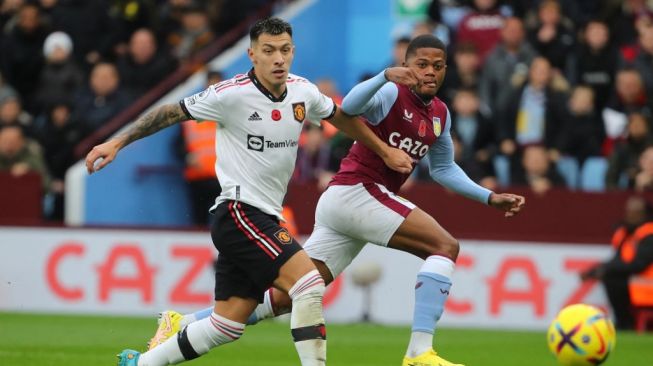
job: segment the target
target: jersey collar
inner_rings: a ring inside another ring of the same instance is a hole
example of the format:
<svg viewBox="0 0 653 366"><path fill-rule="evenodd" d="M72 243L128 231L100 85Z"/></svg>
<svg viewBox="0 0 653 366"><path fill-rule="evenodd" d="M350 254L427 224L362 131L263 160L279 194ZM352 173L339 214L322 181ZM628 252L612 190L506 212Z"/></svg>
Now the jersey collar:
<svg viewBox="0 0 653 366"><path fill-rule="evenodd" d="M427 107L431 105L433 101L434 98L432 98L427 102L424 101L412 88L408 88L410 91L414 100L420 105Z"/></svg>
<svg viewBox="0 0 653 366"><path fill-rule="evenodd" d="M254 68L249 70L248 75L251 80L258 90L273 102L282 102L287 95L288 90L287 86L283 93L277 98L264 86L262 84L257 77L254 72Z"/></svg>

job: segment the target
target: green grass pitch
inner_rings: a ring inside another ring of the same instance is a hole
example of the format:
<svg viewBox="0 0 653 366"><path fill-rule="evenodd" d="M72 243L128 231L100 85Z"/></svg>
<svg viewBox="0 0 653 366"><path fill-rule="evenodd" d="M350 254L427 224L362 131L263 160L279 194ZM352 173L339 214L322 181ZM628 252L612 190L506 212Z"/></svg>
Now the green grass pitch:
<svg viewBox="0 0 653 366"><path fill-rule="evenodd" d="M0 313L0 366L63 366L116 365L115 354L124 348L133 348L142 350L155 328L155 319L114 317L65 316ZM437 350L444 356L452 361L463 363L469 366L536 366L557 365L547 349L544 332L439 329L436 335ZM393 327L363 324L345 325L328 325L328 365L333 366L400 366L410 331L408 327ZM249 366L253 365L282 366L299 364L289 333L288 324L268 321L248 328L241 340L212 351L207 355L188 364L198 366ZM653 334L619 333L616 349L604 365L610 366L642 366L653 365Z"/></svg>

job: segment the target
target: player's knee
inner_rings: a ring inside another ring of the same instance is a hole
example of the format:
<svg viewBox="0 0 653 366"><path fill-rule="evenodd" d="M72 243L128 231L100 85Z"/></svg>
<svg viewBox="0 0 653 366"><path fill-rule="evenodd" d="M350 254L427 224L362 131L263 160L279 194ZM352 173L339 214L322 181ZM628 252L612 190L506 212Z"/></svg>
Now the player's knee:
<svg viewBox="0 0 653 366"><path fill-rule="evenodd" d="M456 260L460 250L460 246L459 241L452 237L448 244L447 248L452 260Z"/></svg>
<svg viewBox="0 0 653 366"><path fill-rule="evenodd" d="M440 240L437 244L433 249L429 255L442 255L447 257L455 261L458 255L460 248L459 241L452 237L450 237L443 240Z"/></svg>

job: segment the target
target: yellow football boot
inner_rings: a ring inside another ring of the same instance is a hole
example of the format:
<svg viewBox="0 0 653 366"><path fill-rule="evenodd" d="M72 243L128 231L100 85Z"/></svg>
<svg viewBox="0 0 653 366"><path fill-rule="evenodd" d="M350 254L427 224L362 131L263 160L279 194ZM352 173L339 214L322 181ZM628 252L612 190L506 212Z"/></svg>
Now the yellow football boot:
<svg viewBox="0 0 653 366"><path fill-rule="evenodd" d="M157 330L155 334L148 343L148 350L151 350L164 342L175 334L180 331L180 323L183 317L183 315L177 312L171 310L167 310L159 314L158 326Z"/></svg>
<svg viewBox="0 0 653 366"><path fill-rule="evenodd" d="M413 358L404 357L403 361L402 366L465 366L460 364L455 364L446 360L439 356L433 349L429 349L429 350Z"/></svg>

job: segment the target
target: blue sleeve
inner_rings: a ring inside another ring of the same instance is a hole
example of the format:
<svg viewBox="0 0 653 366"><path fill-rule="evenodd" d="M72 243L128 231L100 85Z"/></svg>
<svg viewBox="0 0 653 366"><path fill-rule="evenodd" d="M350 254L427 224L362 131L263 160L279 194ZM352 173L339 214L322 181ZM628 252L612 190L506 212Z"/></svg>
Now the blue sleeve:
<svg viewBox="0 0 653 366"><path fill-rule="evenodd" d="M451 119L449 111L447 109L447 118L445 127L435 144L429 149L429 154L430 176L437 182L443 186L457 193L480 202L487 205L491 191L480 186L470 179L465 173L454 161L454 149L450 131L451 127Z"/></svg>
<svg viewBox="0 0 653 366"><path fill-rule="evenodd" d="M386 117L397 98L398 94L397 86L393 83L389 83L385 78L384 71L374 77L357 85L347 94L343 100L341 108L344 112L350 115L362 115L372 124L377 125Z"/></svg>

